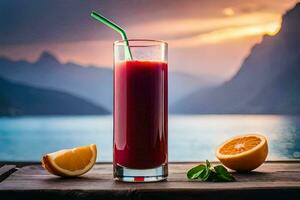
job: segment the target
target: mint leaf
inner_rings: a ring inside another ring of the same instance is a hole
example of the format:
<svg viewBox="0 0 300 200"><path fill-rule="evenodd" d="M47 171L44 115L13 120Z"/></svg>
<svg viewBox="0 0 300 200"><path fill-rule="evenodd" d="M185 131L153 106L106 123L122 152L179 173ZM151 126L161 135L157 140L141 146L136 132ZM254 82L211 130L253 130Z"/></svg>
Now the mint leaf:
<svg viewBox="0 0 300 200"><path fill-rule="evenodd" d="M207 159L206 161L206 165L199 165L195 167L194 167L187 172L187 175L188 179L193 180L208 181L219 182L223 182L234 181L235 179L227 170L224 166L220 165L216 166L213 167Z"/></svg>
<svg viewBox="0 0 300 200"><path fill-rule="evenodd" d="M215 172L217 176L218 181L234 181L235 179L227 170L224 166L220 165L214 167L215 171Z"/></svg>
<svg viewBox="0 0 300 200"><path fill-rule="evenodd" d="M194 167L187 172L187 175L188 179L197 179L200 175L205 169L205 165L199 165L195 167Z"/></svg>
<svg viewBox="0 0 300 200"><path fill-rule="evenodd" d="M203 181L204 181L208 180L209 176L210 176L211 172L210 168L206 165L204 172L201 174L203 176L199 176L199 179Z"/></svg>
<svg viewBox="0 0 300 200"><path fill-rule="evenodd" d="M207 159L206 161L206 165L209 169L211 166L211 165L209 161Z"/></svg>

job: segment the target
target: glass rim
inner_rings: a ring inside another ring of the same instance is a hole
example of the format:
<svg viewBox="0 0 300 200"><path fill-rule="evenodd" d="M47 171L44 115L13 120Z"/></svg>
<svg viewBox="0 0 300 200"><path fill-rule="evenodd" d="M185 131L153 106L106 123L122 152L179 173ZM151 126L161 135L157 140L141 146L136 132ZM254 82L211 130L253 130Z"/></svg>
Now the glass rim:
<svg viewBox="0 0 300 200"><path fill-rule="evenodd" d="M135 45L128 45L131 47L141 47L156 46L156 45L163 44L167 46L168 44L168 43L162 40L148 39L130 39L126 40L118 40L113 43L115 45L124 45L125 43L125 41L132 42L151 42L155 44L147 44ZM156 44L154 43L158 43Z"/></svg>

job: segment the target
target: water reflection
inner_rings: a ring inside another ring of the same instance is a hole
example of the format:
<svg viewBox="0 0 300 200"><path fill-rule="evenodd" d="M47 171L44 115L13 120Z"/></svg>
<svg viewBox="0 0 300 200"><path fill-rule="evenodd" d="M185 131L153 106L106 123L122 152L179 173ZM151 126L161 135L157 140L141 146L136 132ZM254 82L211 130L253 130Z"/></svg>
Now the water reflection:
<svg viewBox="0 0 300 200"><path fill-rule="evenodd" d="M208 159L215 160L214 151L218 145L228 138L238 134L247 133L263 133L269 140L270 153L268 159L287 159L300 158L300 117L296 116L234 115L205 115L201 116L169 116L169 161L194 161ZM98 161L112 161L112 116L107 116L103 117L87 116L85 117L50 117L34 118L30 117L14 118L0 118L0 160L39 160L42 154L60 149L65 148L92 143L96 143L100 151Z"/></svg>

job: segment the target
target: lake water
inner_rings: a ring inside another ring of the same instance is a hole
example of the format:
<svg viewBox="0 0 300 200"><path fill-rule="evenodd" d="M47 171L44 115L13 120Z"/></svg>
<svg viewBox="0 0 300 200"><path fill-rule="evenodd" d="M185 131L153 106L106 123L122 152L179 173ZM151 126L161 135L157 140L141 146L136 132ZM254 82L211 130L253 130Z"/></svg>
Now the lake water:
<svg viewBox="0 0 300 200"><path fill-rule="evenodd" d="M169 161L195 161L208 159L215 160L214 151L219 144L234 135L245 133L262 133L268 137L270 150L268 159L300 159L300 117L294 116L247 115L193 115L191 116L183 115L181 116L169 116ZM97 161L112 161L112 116L80 116L78 117L29 117L7 118L0 118L0 160L21 161L36 161L40 160L43 154L65 148L69 148L92 143L96 143L100 152Z"/></svg>

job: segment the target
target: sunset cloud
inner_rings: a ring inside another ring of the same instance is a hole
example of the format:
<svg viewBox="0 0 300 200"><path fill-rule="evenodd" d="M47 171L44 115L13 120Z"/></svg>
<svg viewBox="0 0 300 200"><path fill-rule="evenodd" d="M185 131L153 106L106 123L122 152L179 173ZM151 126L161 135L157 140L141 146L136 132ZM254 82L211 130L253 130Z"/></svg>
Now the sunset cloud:
<svg viewBox="0 0 300 200"><path fill-rule="evenodd" d="M222 11L225 16L232 16L236 13L235 12L232 8L228 7L226 8L224 8L223 11Z"/></svg>
<svg viewBox="0 0 300 200"><path fill-rule="evenodd" d="M190 47L205 44L224 42L228 40L237 39L253 36L260 36L265 34L272 35L276 34L280 28L281 20L281 15L277 13L253 13L249 14L245 14L237 16L227 17L200 19L183 19L165 20L137 25L129 28L128 31L132 36L139 30L143 30L145 37L164 38L171 43L173 47ZM137 33L135 37L139 37Z"/></svg>
<svg viewBox="0 0 300 200"><path fill-rule="evenodd" d="M280 28L280 22L272 22L268 23L255 25L250 25L234 28L236 27L230 28L226 28L214 31L204 34L200 34L196 36L187 38L170 41L173 45L175 47L191 47L206 44L214 44L222 42L227 42L231 40L254 36L260 36L266 34L271 35L275 35L278 31Z"/></svg>
<svg viewBox="0 0 300 200"><path fill-rule="evenodd" d="M61 62L73 62L85 65L92 65L112 67L113 50L112 45L113 41L120 39L119 35L89 17L91 10L97 10L126 29L129 38L141 38L165 40L169 43L169 56L170 70L179 70L196 75L207 75L220 76L227 78L233 75L239 68L241 63L253 45L261 40L264 34L273 35L277 33L280 28L282 15L299 1L293 0L254 0L250 1L232 0L217 1L203 0L199 1L191 0L142 0L125 1L119 0L91 0L87 1L77 0L68 1L54 0L37 1L33 0L22 1L14 0L1 0L0 5L0 56L4 56L14 60L24 59L33 62L39 57L40 53L46 50L55 54ZM18 16L12 11L18 10ZM45 15L45 11L54 14Z"/></svg>

